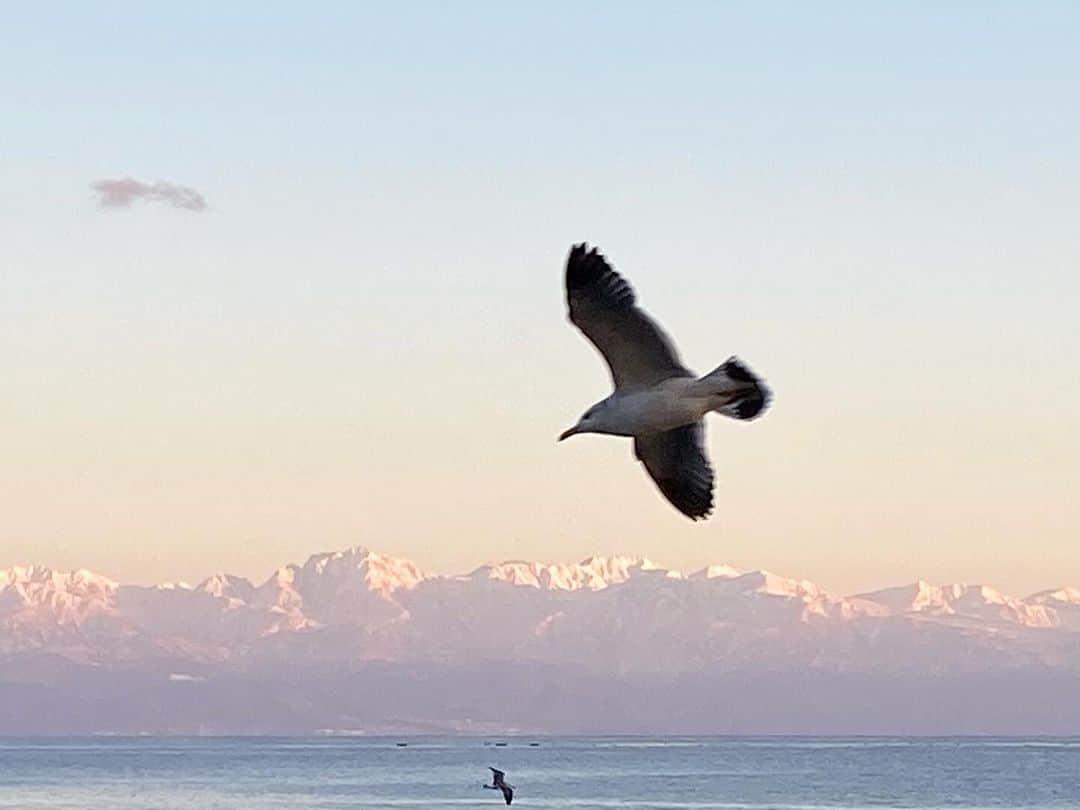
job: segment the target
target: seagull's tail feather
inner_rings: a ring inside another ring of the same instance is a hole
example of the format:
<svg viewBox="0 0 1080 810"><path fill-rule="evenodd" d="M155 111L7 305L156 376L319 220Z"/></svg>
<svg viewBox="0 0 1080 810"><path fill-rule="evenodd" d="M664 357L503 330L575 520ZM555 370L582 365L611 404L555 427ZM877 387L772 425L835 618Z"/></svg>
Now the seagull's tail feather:
<svg viewBox="0 0 1080 810"><path fill-rule="evenodd" d="M711 410L726 416L741 420L750 420L759 416L768 406L772 397L771 392L762 380L736 357L731 357L716 369L698 380L695 388L700 395L708 397L715 402Z"/></svg>

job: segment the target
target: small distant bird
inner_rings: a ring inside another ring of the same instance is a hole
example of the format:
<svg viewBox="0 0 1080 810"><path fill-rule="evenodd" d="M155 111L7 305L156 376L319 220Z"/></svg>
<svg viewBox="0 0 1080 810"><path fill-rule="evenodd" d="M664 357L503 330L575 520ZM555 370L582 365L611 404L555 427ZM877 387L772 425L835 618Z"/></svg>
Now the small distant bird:
<svg viewBox="0 0 1080 810"><path fill-rule="evenodd" d="M565 280L569 318L601 353L611 371L615 392L586 410L576 425L561 433L559 441L584 432L633 437L635 454L665 497L681 512L695 521L706 517L712 512L714 477L704 446L704 415L712 411L740 420L754 419L766 409L772 396L768 388L747 366L734 357L700 379L683 365L673 344L661 327L636 304L635 294L629 283L614 271L602 254L584 244L574 245L567 260Z"/></svg>
<svg viewBox="0 0 1080 810"><path fill-rule="evenodd" d="M492 779L492 785L484 784L483 787L487 789L496 789L502 792L506 805L510 805L512 802L515 788L504 781L505 772L489 766L493 774Z"/></svg>

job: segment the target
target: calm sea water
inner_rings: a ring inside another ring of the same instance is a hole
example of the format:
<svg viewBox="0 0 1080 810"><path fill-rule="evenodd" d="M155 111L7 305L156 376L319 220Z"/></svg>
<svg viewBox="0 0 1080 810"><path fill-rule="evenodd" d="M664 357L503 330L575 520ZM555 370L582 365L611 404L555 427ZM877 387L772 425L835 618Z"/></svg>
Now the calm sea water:
<svg viewBox="0 0 1080 810"><path fill-rule="evenodd" d="M513 807L606 808L742 808L790 810L817 808L1080 808L1080 739L960 738L936 739L862 738L516 738L496 741L472 738L409 738L404 748L394 738L92 738L38 739L0 738L0 808L76 808L80 810L173 809L274 810L281 808L366 808L503 807L499 793L481 789L489 764L503 769L518 791Z"/></svg>

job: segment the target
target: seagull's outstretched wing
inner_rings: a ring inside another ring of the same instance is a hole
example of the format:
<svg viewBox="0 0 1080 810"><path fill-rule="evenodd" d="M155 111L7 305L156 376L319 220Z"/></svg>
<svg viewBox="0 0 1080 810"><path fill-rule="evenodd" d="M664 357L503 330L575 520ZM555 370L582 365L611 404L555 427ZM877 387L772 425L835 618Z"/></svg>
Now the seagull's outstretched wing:
<svg viewBox="0 0 1080 810"><path fill-rule="evenodd" d="M490 766L489 767L493 774L493 785L490 787L498 788L502 793L506 804L510 806L513 796L513 787L504 781L505 772Z"/></svg>
<svg viewBox="0 0 1080 810"><path fill-rule="evenodd" d="M714 476L704 449L704 422L693 424L645 437L635 438L634 445L635 454L666 498L681 512L695 520L707 517L712 510Z"/></svg>
<svg viewBox="0 0 1080 810"><path fill-rule="evenodd" d="M583 243L572 248L567 261L565 282L570 319L598 349L608 364L616 390L651 386L671 377L693 376L682 364L670 339L653 319L636 306L634 292L628 282L612 269L603 255Z"/></svg>

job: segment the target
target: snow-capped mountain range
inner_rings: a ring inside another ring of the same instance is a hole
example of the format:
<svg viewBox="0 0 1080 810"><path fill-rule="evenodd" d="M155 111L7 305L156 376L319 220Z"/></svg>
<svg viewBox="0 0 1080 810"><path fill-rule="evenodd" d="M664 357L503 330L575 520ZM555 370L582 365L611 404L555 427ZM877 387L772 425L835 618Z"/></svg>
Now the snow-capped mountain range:
<svg viewBox="0 0 1080 810"><path fill-rule="evenodd" d="M1066 587L1017 598L986 586L919 582L851 596L835 596L812 582L719 564L684 574L636 557L591 557L574 564L501 561L455 576L426 574L411 561L357 547L281 567L260 584L221 572L197 584L123 585L87 570L60 572L36 565L0 570L0 733L136 731L305 733L320 728L363 730L522 728L558 731L971 731L1080 731L1080 623L1080 589Z"/></svg>
<svg viewBox="0 0 1080 810"><path fill-rule="evenodd" d="M1080 588L1061 588L1018 599L983 585L915 583L847 597L833 596L812 582L717 564L691 574L665 569L641 557L591 557L573 565L514 561L490 564L458 576L427 575L409 560L358 548L313 555L302 565L285 565L260 584L230 574L215 574L195 586L179 583L148 587L123 585L89 571L58 572L38 565L0 570L0 655L47 652L94 666L135 665L168 659L231 667L295 665L289 655L302 647L305 661L361 661L505 659L576 663L586 667L621 671L683 671L788 665L843 670L877 670L883 666L932 665L933 669L1076 665L1073 647L1080 636Z"/></svg>

